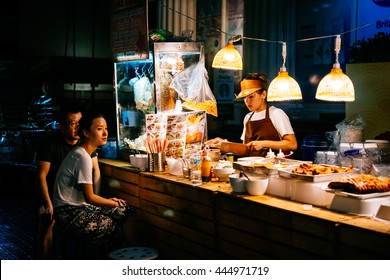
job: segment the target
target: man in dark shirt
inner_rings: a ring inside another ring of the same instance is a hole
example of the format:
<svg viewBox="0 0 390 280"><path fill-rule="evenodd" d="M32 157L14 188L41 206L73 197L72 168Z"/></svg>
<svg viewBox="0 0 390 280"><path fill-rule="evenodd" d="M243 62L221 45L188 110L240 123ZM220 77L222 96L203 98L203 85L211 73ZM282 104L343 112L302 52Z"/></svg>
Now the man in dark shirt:
<svg viewBox="0 0 390 280"><path fill-rule="evenodd" d="M68 152L78 145L80 138L78 134L79 124L82 114L78 108L67 107L60 110L58 118L59 126L59 130L54 132L48 137L44 139L37 153L36 185L37 185L40 202L39 209L37 240L37 259L48 259L52 257L53 229L54 224L52 198L53 192L53 188L57 172ZM94 185L95 193L99 193L101 181L98 160L95 152L93 155Z"/></svg>

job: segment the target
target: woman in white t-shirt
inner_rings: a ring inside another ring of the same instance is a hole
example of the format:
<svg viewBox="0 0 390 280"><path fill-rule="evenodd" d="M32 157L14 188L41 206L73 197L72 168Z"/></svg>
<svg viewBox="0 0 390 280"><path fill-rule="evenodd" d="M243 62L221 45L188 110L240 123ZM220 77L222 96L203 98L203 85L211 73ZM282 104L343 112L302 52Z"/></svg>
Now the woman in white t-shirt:
<svg viewBox="0 0 390 280"><path fill-rule="evenodd" d="M86 115L81 119L79 132L82 140L81 144L68 153L57 173L54 189L53 201L56 220L61 230L69 234L86 240L94 244L106 245L110 245L121 237L123 232L122 227L129 216L133 216L135 209L127 204L123 199L114 198L105 198L94 193L93 182L93 172L91 155L98 147L106 144L108 136L107 123L102 114L91 114L90 116Z"/></svg>
<svg viewBox="0 0 390 280"><path fill-rule="evenodd" d="M257 73L252 73L241 82L241 91L236 98L244 98L244 102L250 111L244 118L244 128L241 137L243 143L247 145L252 155L266 156L270 148L276 152L280 149L286 154L296 150L298 146L294 131L288 117L283 110L273 106L268 106L266 99L267 95L267 80L265 76Z"/></svg>

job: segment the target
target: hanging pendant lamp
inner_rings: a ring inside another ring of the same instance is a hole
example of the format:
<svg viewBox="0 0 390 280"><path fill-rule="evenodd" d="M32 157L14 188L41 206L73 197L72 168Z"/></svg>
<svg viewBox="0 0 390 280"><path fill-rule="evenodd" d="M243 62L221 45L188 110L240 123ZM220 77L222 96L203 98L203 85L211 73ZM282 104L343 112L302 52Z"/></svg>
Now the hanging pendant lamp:
<svg viewBox="0 0 390 280"><path fill-rule="evenodd" d="M327 101L340 102L350 102L355 100L354 87L352 82L348 76L344 74L340 66L338 59L338 54L339 56L341 42L340 35L337 35L335 44L336 60L335 64L333 64L333 68L330 73L325 76L320 82L317 88L316 95L316 99Z"/></svg>
<svg viewBox="0 0 390 280"><path fill-rule="evenodd" d="M302 95L301 90L299 85L293 78L289 76L285 66L286 58L286 44L287 43L283 42L282 50L283 64L277 77L272 80L268 88L267 101L272 102L279 101L298 100L302 100Z"/></svg>
<svg viewBox="0 0 390 280"><path fill-rule="evenodd" d="M237 39L230 38L228 42L225 47L218 51L213 60L212 67L215 68L223 69L228 70L242 70L243 66L242 59L240 54L235 47L234 48L233 42L238 41L242 38L241 37L235 38Z"/></svg>

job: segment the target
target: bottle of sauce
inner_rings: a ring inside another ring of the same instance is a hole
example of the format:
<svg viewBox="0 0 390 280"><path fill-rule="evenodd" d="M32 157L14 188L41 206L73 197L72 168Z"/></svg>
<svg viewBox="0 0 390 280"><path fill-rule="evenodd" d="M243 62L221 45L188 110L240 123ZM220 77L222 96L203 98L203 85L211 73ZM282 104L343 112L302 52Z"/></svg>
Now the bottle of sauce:
<svg viewBox="0 0 390 280"><path fill-rule="evenodd" d="M202 160L201 173L202 171L202 181L204 182L208 182L210 179L210 172L212 167L212 163L211 158L207 155L205 155Z"/></svg>
<svg viewBox="0 0 390 280"><path fill-rule="evenodd" d="M232 162L233 164L234 160L234 154L232 153L226 153L226 160Z"/></svg>

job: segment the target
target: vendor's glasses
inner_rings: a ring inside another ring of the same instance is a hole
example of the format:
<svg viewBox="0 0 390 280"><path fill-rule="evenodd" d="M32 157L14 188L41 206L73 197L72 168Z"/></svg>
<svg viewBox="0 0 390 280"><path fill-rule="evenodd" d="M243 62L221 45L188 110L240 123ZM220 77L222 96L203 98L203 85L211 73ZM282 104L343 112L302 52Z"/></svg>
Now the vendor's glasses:
<svg viewBox="0 0 390 280"><path fill-rule="evenodd" d="M66 122L66 124L70 126L72 128L77 127L75 126L79 126L79 122Z"/></svg>

